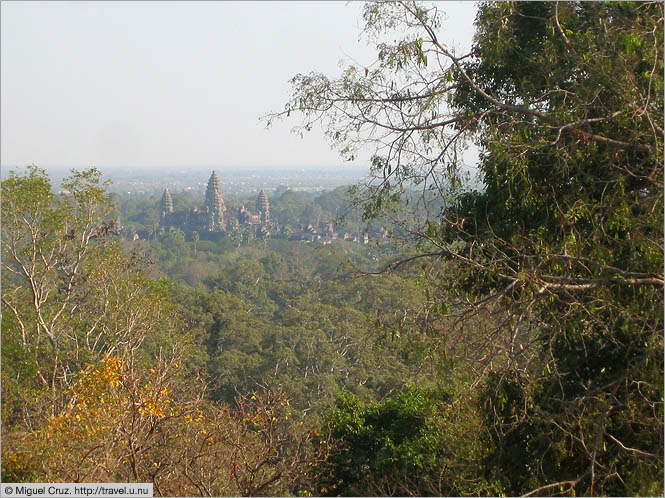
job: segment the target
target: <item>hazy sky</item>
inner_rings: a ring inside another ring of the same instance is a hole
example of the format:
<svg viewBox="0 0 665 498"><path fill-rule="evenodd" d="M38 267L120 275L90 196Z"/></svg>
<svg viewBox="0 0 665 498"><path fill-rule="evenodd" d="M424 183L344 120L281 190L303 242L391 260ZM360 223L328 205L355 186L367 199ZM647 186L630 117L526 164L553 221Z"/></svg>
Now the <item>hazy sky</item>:
<svg viewBox="0 0 665 498"><path fill-rule="evenodd" d="M296 74L317 70L332 76L339 74L338 60L352 58L368 64L374 60L372 47L359 40L362 3L328 2L9 2L1 3L1 165L6 166L111 166L285 166L330 165L342 162L317 129L302 139L289 132L295 121L288 120L268 130L257 119L268 112L282 109L291 89L287 81ZM473 2L449 2L437 4L448 16L441 32L442 39L457 46L469 46L476 8Z"/></svg>

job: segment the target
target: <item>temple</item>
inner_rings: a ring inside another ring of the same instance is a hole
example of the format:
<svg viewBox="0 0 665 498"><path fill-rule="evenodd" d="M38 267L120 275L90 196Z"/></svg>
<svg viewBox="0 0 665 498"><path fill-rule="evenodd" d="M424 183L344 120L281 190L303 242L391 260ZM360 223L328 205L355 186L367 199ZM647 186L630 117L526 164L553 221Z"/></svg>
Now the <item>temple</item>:
<svg viewBox="0 0 665 498"><path fill-rule="evenodd" d="M208 234L222 234L234 230L243 225L251 227L254 236L270 236L270 208L267 196L262 189L259 194L256 202L257 210L256 214L248 210L244 206L232 212L228 212L222 195L221 182L214 170L207 185L203 207L175 211L171 194L167 187L164 191L160 203L160 229L165 230L180 229L188 235L195 231L201 235Z"/></svg>
<svg viewBox="0 0 665 498"><path fill-rule="evenodd" d="M256 238L272 238L329 244L336 240L366 244L370 243L368 233L336 232L334 221L318 219L316 223L298 224L297 221L280 224L271 219L269 198L262 188L257 197L254 212L243 205L237 208L227 209L222 194L222 184L217 174L213 171L208 182L202 207L177 210L169 189L165 188L159 203L159 224L156 230L161 233L178 229L185 233L188 240L193 240L195 231L201 240L220 240L227 235L235 234L239 240L247 241ZM126 235L130 240L147 239L154 237L157 233L145 231L132 231ZM380 237L385 238L387 233L383 228Z"/></svg>

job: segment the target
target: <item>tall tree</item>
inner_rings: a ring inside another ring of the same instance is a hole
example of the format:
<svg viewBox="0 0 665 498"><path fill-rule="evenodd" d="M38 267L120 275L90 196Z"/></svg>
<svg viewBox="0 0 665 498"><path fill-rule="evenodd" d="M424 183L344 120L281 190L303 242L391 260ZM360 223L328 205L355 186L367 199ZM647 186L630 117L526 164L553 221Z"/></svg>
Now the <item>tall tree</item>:
<svg viewBox="0 0 665 498"><path fill-rule="evenodd" d="M132 357L158 322L168 330L163 288L157 283L148 281L143 275L143 263L137 255L124 256L115 235L115 221L109 216L112 206L99 171L93 169L75 173L63 181L61 193L53 194L46 172L33 167L22 175L12 172L2 183L2 300L4 315L2 324L3 396L10 406L21 388L35 379L37 390L51 392L42 407L54 416L62 406L57 400L63 388L70 387L74 374L90 361L96 361L105 354L114 354L124 358ZM39 397L34 395L15 404L25 422L40 415L35 405ZM3 412L6 423L14 419L8 412Z"/></svg>
<svg viewBox="0 0 665 498"><path fill-rule="evenodd" d="M483 310L494 324L482 343L465 334L456 336L451 353L463 352L488 395L485 408L495 450L487 462L487 470L500 477L507 493L661 494L663 490L663 5L659 3L564 3L518 2L481 4L472 53L459 55L444 45L436 34L440 24L437 9L411 2L369 3L364 9L365 33L377 41L378 61L369 68L350 64L337 80L316 73L294 77L293 94L284 111L268 119L300 112L304 131L320 121L342 154L352 159L359 147L373 146L374 184L364 202L370 218L411 184L446 199L445 207L421 224L404 226L426 258L435 259L428 272L433 299L428 302L432 317L464 318ZM480 190L460 192L459 152L472 140L482 150L478 168L482 182ZM449 326L440 332L450 337L455 329Z"/></svg>

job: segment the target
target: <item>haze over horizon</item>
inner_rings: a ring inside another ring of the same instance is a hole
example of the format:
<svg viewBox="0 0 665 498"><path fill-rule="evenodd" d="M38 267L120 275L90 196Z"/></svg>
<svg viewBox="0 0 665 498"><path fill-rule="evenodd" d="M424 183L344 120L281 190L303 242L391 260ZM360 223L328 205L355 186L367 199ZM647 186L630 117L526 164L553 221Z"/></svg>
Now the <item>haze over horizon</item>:
<svg viewBox="0 0 665 498"><path fill-rule="evenodd" d="M362 3L333 2L5 2L1 3L1 163L3 170L33 164L46 169L96 166L106 172L120 168L162 169L167 168L242 168L299 169L339 167L343 162L318 129L301 138L290 133L298 118L278 123L268 131L258 117L282 108L291 93L288 80L296 74L317 71L335 77L340 71L337 61L350 58L366 65L374 61L374 48L359 39ZM448 15L441 32L450 46L469 47L476 8L472 2L446 2L437 6ZM368 153L347 167L367 166Z"/></svg>

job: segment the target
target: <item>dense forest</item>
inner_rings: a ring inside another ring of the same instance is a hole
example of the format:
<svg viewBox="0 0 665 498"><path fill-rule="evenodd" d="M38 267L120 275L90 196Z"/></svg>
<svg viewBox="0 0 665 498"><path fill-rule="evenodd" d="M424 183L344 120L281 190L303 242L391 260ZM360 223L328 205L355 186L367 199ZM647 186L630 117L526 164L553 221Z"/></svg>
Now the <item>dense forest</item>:
<svg viewBox="0 0 665 498"><path fill-rule="evenodd" d="M337 239L330 244L230 235L219 240L192 239L179 230L157 230L158 198L111 196L99 170L73 171L57 192L45 171L33 166L2 181L2 481L7 482L152 482L156 496L292 495L296 496L543 495L663 495L663 111L663 3L510 2L480 4L472 53L459 56L438 41L438 9L411 2L380 2L364 6L365 34L377 47L377 62L369 67L348 65L336 80L318 73L296 75L284 110L266 116L266 120L301 118L299 132L321 125L342 156L352 160L361 148L373 148L372 178L365 184L312 196L290 191L272 193L272 213L283 224L334 218L354 232L384 233L366 245ZM480 150L478 187L464 183L458 157L470 143ZM128 240L119 227L151 233L145 240ZM195 195L175 193L182 206L201 205ZM252 200L230 199L237 207Z"/></svg>

